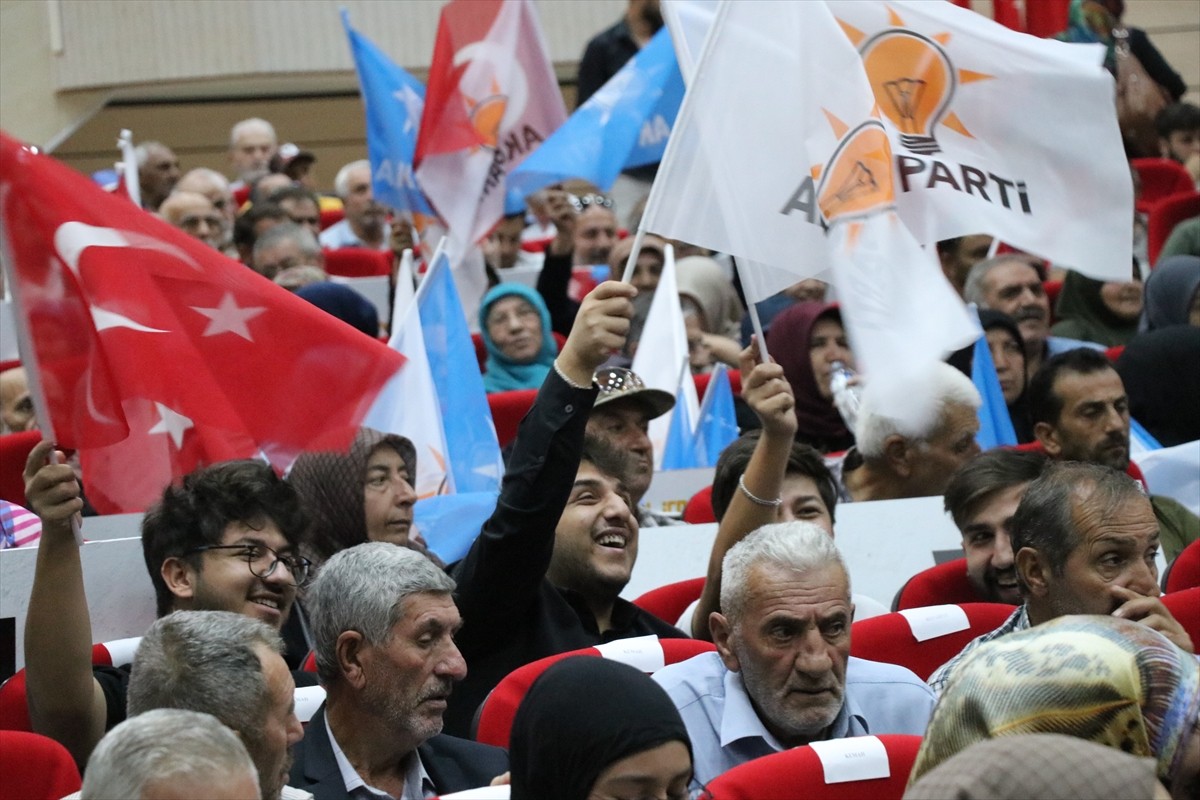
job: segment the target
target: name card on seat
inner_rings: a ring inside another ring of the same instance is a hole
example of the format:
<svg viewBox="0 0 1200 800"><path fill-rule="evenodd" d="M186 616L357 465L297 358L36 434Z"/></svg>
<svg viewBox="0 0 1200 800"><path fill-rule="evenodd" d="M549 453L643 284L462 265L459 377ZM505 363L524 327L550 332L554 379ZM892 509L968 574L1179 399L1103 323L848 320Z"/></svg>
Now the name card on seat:
<svg viewBox="0 0 1200 800"><path fill-rule="evenodd" d="M960 606L952 604L905 609L898 612L907 620L916 640L920 642L968 629L971 627L966 613Z"/></svg>
<svg viewBox="0 0 1200 800"><path fill-rule="evenodd" d="M819 758L823 768L825 783L829 784L868 780L890 777L890 769L886 749L881 740L874 736L862 736L811 742L809 745Z"/></svg>
<svg viewBox="0 0 1200 800"><path fill-rule="evenodd" d="M665 666L665 656L659 638L653 635L620 639L594 646L604 657L631 665L647 673L652 673Z"/></svg>

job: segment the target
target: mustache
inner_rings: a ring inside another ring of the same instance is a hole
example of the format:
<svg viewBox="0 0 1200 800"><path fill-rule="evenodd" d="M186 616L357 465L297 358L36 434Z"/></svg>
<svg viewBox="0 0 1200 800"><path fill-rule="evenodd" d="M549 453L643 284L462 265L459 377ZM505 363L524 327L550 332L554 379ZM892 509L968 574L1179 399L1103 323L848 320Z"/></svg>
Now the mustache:
<svg viewBox="0 0 1200 800"><path fill-rule="evenodd" d="M1044 309L1038 306L1023 306L1015 311L1012 317L1018 322L1029 320L1044 320L1046 317Z"/></svg>

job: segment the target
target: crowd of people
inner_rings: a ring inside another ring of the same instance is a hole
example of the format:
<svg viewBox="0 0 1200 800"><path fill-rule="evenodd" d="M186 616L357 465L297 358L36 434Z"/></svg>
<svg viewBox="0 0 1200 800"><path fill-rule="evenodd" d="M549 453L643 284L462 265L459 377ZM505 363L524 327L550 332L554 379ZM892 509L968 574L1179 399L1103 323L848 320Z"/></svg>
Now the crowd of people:
<svg viewBox="0 0 1200 800"><path fill-rule="evenodd" d="M486 391L538 390L509 450L497 503L463 558L445 565L413 522L418 451L406 436L363 428L347 452L305 452L284 478L257 460L204 466L164 492L142 521L141 540L157 614L129 666L95 666L76 517L88 512L86 479L50 440L33 447L25 467L26 525L40 524L40 536L11 530L22 509L0 506L3 546L38 545L24 644L26 695L32 729L63 744L83 773L82 798L185 796L303 800L408 800L503 784L514 798L692 798L739 765L802 745L865 735L923 736L906 797L1025 797L1070 783L1061 796L1200 797L1200 645L1163 602L1157 563L1200 545L1200 518L1176 499L1147 489L1131 456L1133 418L1164 446L1200 441L1200 218L1180 222L1154 265L1136 246L1145 219L1130 221L1135 258L1128 281L1104 283L1022 252L997 252L990 236L974 235L937 243L942 272L966 301L975 303L1019 446L979 452L979 396L968 349L911 382L904 396L929 414L903 415L857 371L852 338L829 286L807 279L759 305L769 359L749 330L744 297L728 256L646 234L629 283L621 282L639 215L591 185L562 184L531 195L526 212L502 218L482 245L491 286L477 310ZM344 248L424 254L421 231L374 199L368 160L343 165L328 196L316 191L312 153L279 140L271 123L255 117L233 125L228 149L233 180L206 166L184 171L168 145L145 141L137 150L143 208L376 338L386 326L369 302L325 273L326 253ZM717 528L700 597L676 619L662 619L621 597L635 569L641 530L683 522L642 506L656 471L648 424L676 403L630 370L649 308L671 246L694 373L722 362L740 372L739 437L719 456L710 491ZM837 545L837 504L938 496L961 535L970 600L1012 607L1002 625L975 638L925 680L904 667L851 656L852 623L890 610L852 577ZM506 750L474 740L481 708L504 678L527 664L581 649L644 636L696 641L703 653L649 673L609 659L579 656L558 660L534 681L517 708ZM580 101L601 85L663 25L656 0L630 0L625 18L590 42L580 67ZM1175 102L1159 115L1159 152L1200 176L1200 108ZM20 367L0 372L0 419L6 432L36 429L36 411ZM1085 0L1066 38L1083 41L1096 14L1118 1ZM324 702L303 725L296 713L297 688L321 687ZM621 177L625 195L646 184L643 169ZM856 400L850 409L836 387L849 374Z"/></svg>

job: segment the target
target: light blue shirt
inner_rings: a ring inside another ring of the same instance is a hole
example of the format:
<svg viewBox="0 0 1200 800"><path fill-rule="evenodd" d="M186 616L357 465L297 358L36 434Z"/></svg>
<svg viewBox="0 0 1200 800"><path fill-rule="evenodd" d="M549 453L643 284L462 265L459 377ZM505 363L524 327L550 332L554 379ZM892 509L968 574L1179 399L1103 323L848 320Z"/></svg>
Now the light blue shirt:
<svg viewBox="0 0 1200 800"><path fill-rule="evenodd" d="M679 711L691 739L694 757L694 781L702 786L729 769L750 760L786 749L766 728L751 703L740 674L727 670L717 653L705 653L685 661L664 667L653 675L654 680L663 686ZM910 671L902 667L850 657L848 661L843 705L824 739L832 739L871 734L924 734L935 703L935 696L926 684Z"/></svg>
<svg viewBox="0 0 1200 800"><path fill-rule="evenodd" d="M351 227L348 220L344 219L321 232L318 237L319 243L323 249L360 248L374 249L369 247L358 238ZM383 243L379 250L388 250L390 246L390 224L384 223Z"/></svg>

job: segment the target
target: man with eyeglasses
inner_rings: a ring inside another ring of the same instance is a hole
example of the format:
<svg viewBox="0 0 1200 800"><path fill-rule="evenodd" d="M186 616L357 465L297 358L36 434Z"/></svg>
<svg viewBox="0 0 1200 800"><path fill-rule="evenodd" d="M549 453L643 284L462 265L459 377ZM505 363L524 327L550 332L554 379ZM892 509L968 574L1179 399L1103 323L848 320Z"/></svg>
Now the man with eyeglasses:
<svg viewBox="0 0 1200 800"><path fill-rule="evenodd" d="M233 255L237 252L232 247L233 228L237 211L229 182L221 173L209 168L200 167L191 170L184 174L175 185L175 190L197 193L206 196L223 219L222 225L221 248L227 255Z"/></svg>
<svg viewBox="0 0 1200 800"><path fill-rule="evenodd" d="M160 617L181 610L214 610L240 613L279 630L288 618L298 588L308 576L310 562L298 555L298 544L309 521L293 489L262 462L247 460L219 463L190 473L180 486L167 487L160 502L146 513L142 526L143 553L156 596L156 612ZM82 766L102 734L125 718L129 670L91 666L92 639L79 550L70 523L83 506L79 482L61 452L51 464L52 443L43 441L32 449L25 468L26 493L31 507L42 518L42 534L26 622L26 677L30 716L34 730L62 742ZM311 676L297 672L302 683L312 684Z"/></svg>
<svg viewBox="0 0 1200 800"><path fill-rule="evenodd" d="M277 204L284 209L291 221L297 225L307 228L316 238L320 233L320 201L318 195L313 191L302 186L288 186L272 192L269 196L269 201Z"/></svg>
<svg viewBox="0 0 1200 800"><path fill-rule="evenodd" d="M178 228L188 235L215 249L220 250L224 233L224 219L206 196L196 193L176 190L162 203L159 209L160 216L174 227Z"/></svg>

